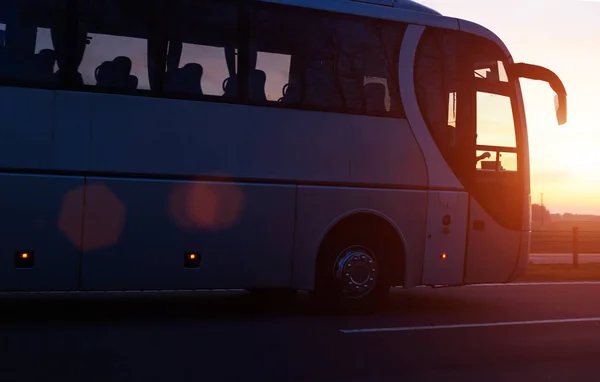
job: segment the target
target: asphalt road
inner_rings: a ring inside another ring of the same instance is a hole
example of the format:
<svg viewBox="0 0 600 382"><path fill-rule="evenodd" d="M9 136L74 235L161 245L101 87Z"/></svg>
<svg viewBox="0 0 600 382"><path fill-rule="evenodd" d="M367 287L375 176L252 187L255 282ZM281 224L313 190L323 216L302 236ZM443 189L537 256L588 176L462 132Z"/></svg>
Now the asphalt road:
<svg viewBox="0 0 600 382"><path fill-rule="evenodd" d="M311 311L307 296L300 295L295 304L287 308L272 306L258 308L255 300L245 294L220 293L166 298L149 295L133 298L128 296L83 298L13 298L0 302L1 381L312 381L600 381L600 311L599 284L489 286L435 289L394 290L388 308L376 315L359 317L322 316Z"/></svg>
<svg viewBox="0 0 600 382"><path fill-rule="evenodd" d="M530 261L534 263L545 264L570 263L572 263L573 259L572 254L540 253L531 253L530 256ZM600 254L589 254L579 254L579 263L600 263Z"/></svg>

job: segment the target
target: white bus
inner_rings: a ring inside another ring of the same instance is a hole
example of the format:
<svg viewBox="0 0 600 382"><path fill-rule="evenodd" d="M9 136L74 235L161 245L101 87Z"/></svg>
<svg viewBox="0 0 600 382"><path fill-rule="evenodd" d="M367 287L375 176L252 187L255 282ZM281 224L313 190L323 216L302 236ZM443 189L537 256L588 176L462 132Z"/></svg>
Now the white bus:
<svg viewBox="0 0 600 382"><path fill-rule="evenodd" d="M566 121L566 91L555 74L537 66L515 64L503 42L482 26L440 14L409 0L152 0L4 0L0 2L0 228L0 291L165 291L234 288L262 291L311 290L318 301L334 306L372 307L381 302L391 287L440 286L509 282L523 273L528 260L530 213L528 138L519 77L547 81L557 93L559 124Z"/></svg>

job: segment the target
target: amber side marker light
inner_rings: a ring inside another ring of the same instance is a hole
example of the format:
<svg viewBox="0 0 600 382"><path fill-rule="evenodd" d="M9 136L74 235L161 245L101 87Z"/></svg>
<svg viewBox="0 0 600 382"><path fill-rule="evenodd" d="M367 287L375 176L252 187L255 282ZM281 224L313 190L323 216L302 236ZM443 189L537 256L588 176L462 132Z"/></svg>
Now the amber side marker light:
<svg viewBox="0 0 600 382"><path fill-rule="evenodd" d="M441 255L441 259L444 260L448 258L448 255L446 253L442 253Z"/></svg>
<svg viewBox="0 0 600 382"><path fill-rule="evenodd" d="M200 264L201 257L199 253L197 252L186 252L184 256L184 267L187 268L198 268Z"/></svg>
<svg viewBox="0 0 600 382"><path fill-rule="evenodd" d="M32 268L34 265L34 260L35 256L33 251L17 251L15 257L15 267L24 269L28 268Z"/></svg>

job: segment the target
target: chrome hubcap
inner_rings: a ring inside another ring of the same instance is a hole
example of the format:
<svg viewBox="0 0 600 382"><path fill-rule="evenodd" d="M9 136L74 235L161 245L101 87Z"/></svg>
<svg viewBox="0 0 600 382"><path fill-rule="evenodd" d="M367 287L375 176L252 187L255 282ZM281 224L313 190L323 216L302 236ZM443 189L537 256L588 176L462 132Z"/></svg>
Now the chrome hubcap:
<svg viewBox="0 0 600 382"><path fill-rule="evenodd" d="M369 293L373 290L378 276L378 267L374 258L366 248L358 247L352 247L343 251L337 258L334 268L334 277L342 293L348 297L357 298Z"/></svg>

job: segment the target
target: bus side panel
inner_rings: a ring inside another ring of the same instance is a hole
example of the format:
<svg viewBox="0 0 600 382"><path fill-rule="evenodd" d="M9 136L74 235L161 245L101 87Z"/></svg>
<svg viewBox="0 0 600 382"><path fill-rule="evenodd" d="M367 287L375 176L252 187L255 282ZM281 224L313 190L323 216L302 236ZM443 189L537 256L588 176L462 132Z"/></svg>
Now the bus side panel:
<svg viewBox="0 0 600 382"><path fill-rule="evenodd" d="M517 279L522 277L525 273L527 269L529 261L530 256L531 236L531 231L528 230L521 233L521 242L518 262L513 272L507 282L511 282Z"/></svg>
<svg viewBox="0 0 600 382"><path fill-rule="evenodd" d="M427 244L425 248L423 276L423 285L457 285L462 284L466 249L466 241L468 225L468 212L469 196L467 192L453 191L429 191Z"/></svg>
<svg viewBox="0 0 600 382"><path fill-rule="evenodd" d="M76 93L61 92L46 90L23 88L0 87L0 167L15 169L26 169L35 171L44 170L82 170L86 168L85 152L89 127L89 101L85 98Z"/></svg>
<svg viewBox="0 0 600 382"><path fill-rule="evenodd" d="M0 242L0 291L71 291L77 289L81 256L82 215L84 195L84 177L72 177L0 174L0 226L3 232ZM31 268L16 268L16 253L27 250L29 257L33 252L33 263Z"/></svg>
<svg viewBox="0 0 600 382"><path fill-rule="evenodd" d="M226 176L232 178L282 180L302 180L335 182L348 181L350 168L348 147L349 127L355 116L228 104L136 97L97 95L82 95L92 98L93 110L92 117L93 139L90 152L91 170L105 172L115 171L142 174L168 174L172 176Z"/></svg>
<svg viewBox="0 0 600 382"><path fill-rule="evenodd" d="M363 184L372 185L375 189L379 184L398 188L426 188L428 183L427 169L422 152L407 121L403 119L397 119L356 116L352 122L350 145L351 181Z"/></svg>
<svg viewBox="0 0 600 382"><path fill-rule="evenodd" d="M277 181L375 184L426 185L426 169L414 160L422 157L406 120L321 112L202 102L134 97L81 94L90 98L93 106L90 157L90 170L101 172L121 172L138 174L180 176L210 176Z"/></svg>
<svg viewBox="0 0 600 382"><path fill-rule="evenodd" d="M400 232L404 239L406 248L405 275L405 284L409 286L420 285L423 266L423 256L425 241L428 196L426 190L394 190L362 189L323 187L299 187L298 196L298 214L293 268L294 280L294 286L301 289L312 289L314 285L314 267L321 241L328 229L341 217L354 211L373 212L384 216L391 220Z"/></svg>
<svg viewBox="0 0 600 382"><path fill-rule="evenodd" d="M295 200L296 192L295 186L284 186L211 182L159 181L136 179L88 178L85 212L84 256L82 272L82 289L87 290L162 290L208 288L285 287L290 285ZM194 252L200 255L201 262L197 268L184 268L185 252Z"/></svg>
<svg viewBox="0 0 600 382"><path fill-rule="evenodd" d="M0 167L21 168L31 168L35 169L46 168L53 163L52 153L54 136L53 126L54 122L54 92L45 90L4 87L0 87Z"/></svg>
<svg viewBox="0 0 600 382"><path fill-rule="evenodd" d="M53 155L55 168L73 171L82 171L89 170L88 165L88 155L90 139L90 130L91 126L90 119L91 106L90 101L87 97L81 97L80 93L56 91L55 122L53 128L55 138L54 141L54 153Z"/></svg>
<svg viewBox="0 0 600 382"><path fill-rule="evenodd" d="M505 228L496 223L489 215L474 199L470 197L470 210L469 235L465 277L465 284L482 283L500 283L509 280L518 264L520 254L524 255L521 245L523 235L522 231Z"/></svg>

